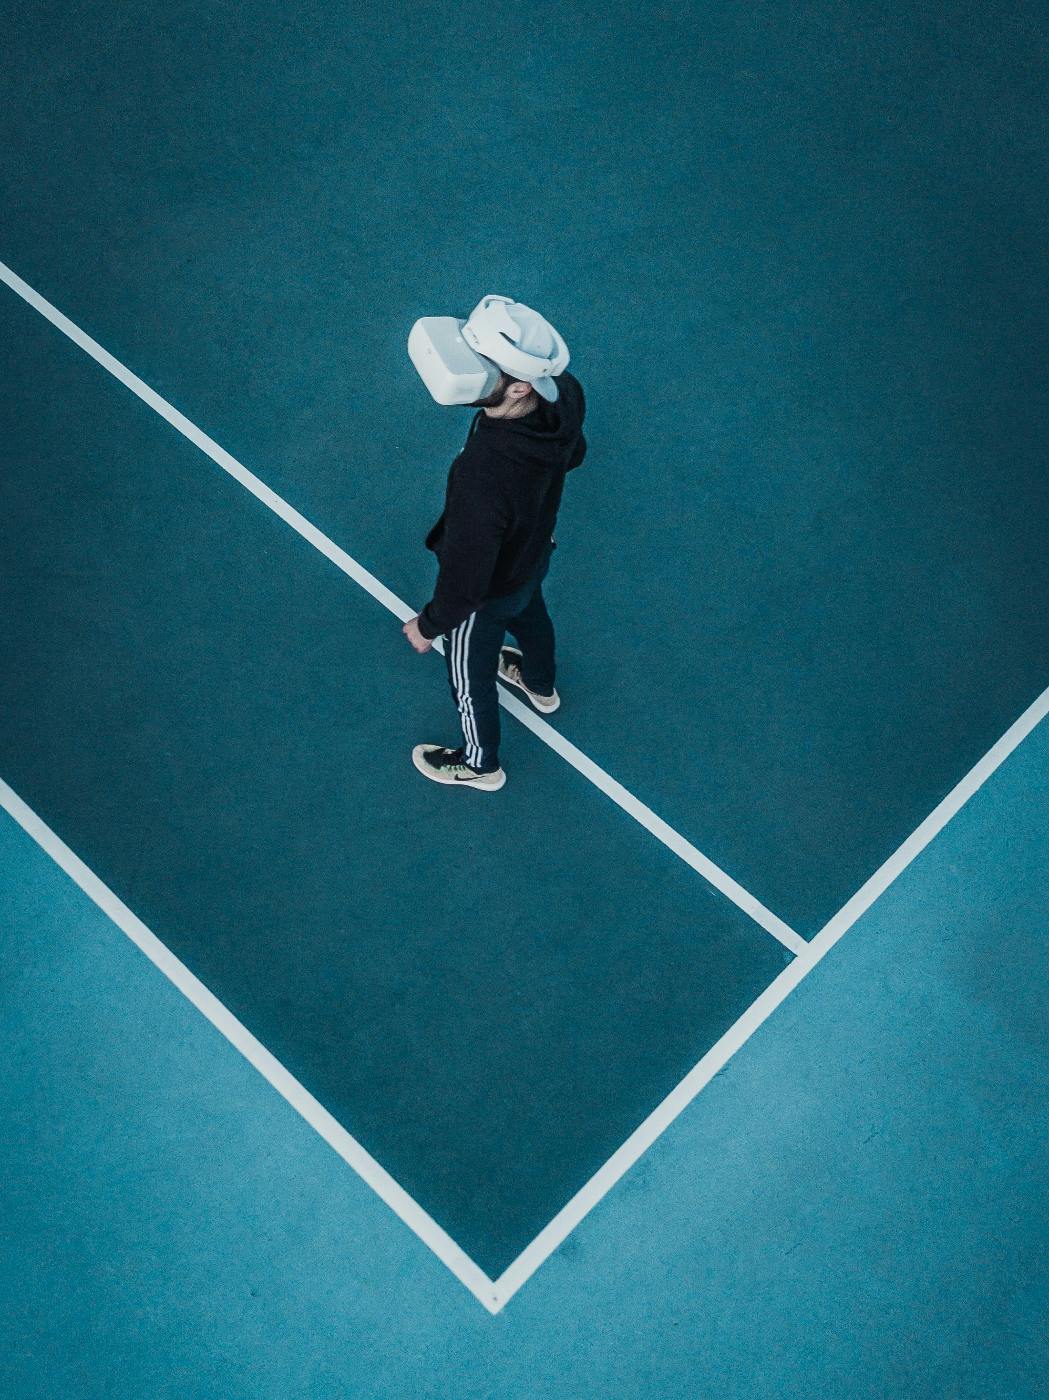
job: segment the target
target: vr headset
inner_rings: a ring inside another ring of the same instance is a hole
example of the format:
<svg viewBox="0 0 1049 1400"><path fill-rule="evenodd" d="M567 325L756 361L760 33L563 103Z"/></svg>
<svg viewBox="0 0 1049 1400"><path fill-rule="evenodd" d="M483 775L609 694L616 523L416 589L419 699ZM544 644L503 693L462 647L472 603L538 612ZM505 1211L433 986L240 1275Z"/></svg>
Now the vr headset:
<svg viewBox="0 0 1049 1400"><path fill-rule="evenodd" d="M511 298L491 295L484 297L466 321L452 316L425 317L416 321L409 334L408 351L413 364L434 400L442 406L471 405L493 393L503 371L518 380L533 383L544 397L556 397L556 386L536 382L552 380L566 368L570 358L567 345L553 327L544 322L553 337L553 353L542 357L521 349L519 343L525 334L506 308L515 304Z"/></svg>

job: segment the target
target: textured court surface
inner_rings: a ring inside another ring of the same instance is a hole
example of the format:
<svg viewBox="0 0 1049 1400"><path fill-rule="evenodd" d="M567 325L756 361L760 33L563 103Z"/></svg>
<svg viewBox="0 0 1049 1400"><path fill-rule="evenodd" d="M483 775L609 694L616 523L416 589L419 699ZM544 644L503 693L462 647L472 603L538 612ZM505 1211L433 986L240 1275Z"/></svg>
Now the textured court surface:
<svg viewBox="0 0 1049 1400"><path fill-rule="evenodd" d="M421 722L439 739L453 714L437 653L421 663L376 603L190 446L24 305L3 302L5 340L20 347L8 379L21 403L33 403L33 383L47 382L65 405L16 425L22 452L8 458L2 551L15 583L3 630L5 653L32 662L3 668L0 708L12 718L0 743L0 774L491 1275L498 1275L782 970L789 952L521 728L507 721L506 760L518 773L503 802L451 801L405 761ZM48 462L48 490L40 492L40 462Z"/></svg>
<svg viewBox="0 0 1049 1400"><path fill-rule="evenodd" d="M186 4L159 17L153 5L43 6L13 37L13 139L0 154L6 206L13 209L3 260L401 594L424 603L431 562L418 548L467 420L423 402L402 342L420 307L466 304L495 282L560 317L590 399L595 466L569 492L559 598L575 703L560 718L566 733L803 934L817 931L1046 684L1044 444L1049 400L1040 336L1049 318L1044 246L1049 207L1043 15L827 6L694 6L676 14L605 5L539 6L528 38L511 10L492 15L482 41L472 11L413 2L358 10Z"/></svg>
<svg viewBox="0 0 1049 1400"><path fill-rule="evenodd" d="M1049 493L1047 32L1044 12L716 5L669 10L576 4L486 15L432 5L326 8L42 4L10 30L0 162L1 259L401 596L425 602L432 566L420 545L469 419L427 403L403 351L411 320L502 290L544 310L566 335L590 404L590 457L569 485L549 593L560 628L564 734L807 939L814 936L1049 684ZM1039 728L494 1320L8 819L0 832L6 1132L2 1282L13 1395L237 1396L1037 1396L1046 1361L1036 1322L1044 1308L1046 739ZM413 742L452 736L440 662L410 654L391 616L16 296L0 286L4 461L0 493L0 775L493 1277L511 1261L791 960L787 950L518 724L505 720L505 792L464 803L422 783L406 761Z"/></svg>
<svg viewBox="0 0 1049 1400"><path fill-rule="evenodd" d="M0 1366L9 1393L34 1400L58 1394L244 1400L430 1396L445 1400L606 1400L610 1396L807 1397L1038 1400L1046 1372L1046 1209L1045 896L1049 870L1044 822L1031 817L1049 802L1049 739L1042 728L995 776L524 1289L493 1319L15 826L0 824L5 916L0 1097L5 1112L2 1300L6 1339Z"/></svg>

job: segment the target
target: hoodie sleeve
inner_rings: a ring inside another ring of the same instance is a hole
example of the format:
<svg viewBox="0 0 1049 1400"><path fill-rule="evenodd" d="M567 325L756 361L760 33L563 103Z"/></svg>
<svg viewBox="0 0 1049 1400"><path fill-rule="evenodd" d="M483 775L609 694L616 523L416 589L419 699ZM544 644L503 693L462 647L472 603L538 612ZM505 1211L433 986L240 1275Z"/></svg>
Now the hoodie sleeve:
<svg viewBox="0 0 1049 1400"><path fill-rule="evenodd" d="M464 454L449 481L439 556L439 571L433 597L419 615L418 629L429 641L453 630L484 602L509 520L507 509L501 493L489 474Z"/></svg>

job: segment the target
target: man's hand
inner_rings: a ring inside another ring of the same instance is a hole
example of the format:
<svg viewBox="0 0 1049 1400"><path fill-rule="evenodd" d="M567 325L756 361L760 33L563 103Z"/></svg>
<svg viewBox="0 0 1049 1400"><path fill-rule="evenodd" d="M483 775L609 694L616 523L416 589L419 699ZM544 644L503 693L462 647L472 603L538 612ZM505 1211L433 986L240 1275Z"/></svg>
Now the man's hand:
<svg viewBox="0 0 1049 1400"><path fill-rule="evenodd" d="M432 641L424 637L419 630L418 623L418 615L405 623L402 630L408 641L417 653L424 654L432 648Z"/></svg>

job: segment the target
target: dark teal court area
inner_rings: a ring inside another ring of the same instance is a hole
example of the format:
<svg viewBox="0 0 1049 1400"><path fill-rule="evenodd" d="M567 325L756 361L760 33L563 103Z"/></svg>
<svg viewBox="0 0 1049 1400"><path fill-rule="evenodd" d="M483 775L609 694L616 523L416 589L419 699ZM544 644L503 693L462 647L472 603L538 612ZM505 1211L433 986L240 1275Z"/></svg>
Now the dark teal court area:
<svg viewBox="0 0 1049 1400"><path fill-rule="evenodd" d="M165 11L131 5L46 3L12 22L0 194L8 211L0 257L395 590L420 606L429 593L430 561L420 547L470 416L433 406L415 378L403 344L418 314L468 309L488 290L517 296L561 326L589 397L592 456L567 495L554 596L561 624L565 733L799 932L814 934L1043 689L1049 674L1047 517L1049 144L1045 106L1044 23L1030 9L1001 17L979 8L725 3L674 8L578 3L486 14L440 3L294 7L187 4Z"/></svg>
<svg viewBox="0 0 1049 1400"><path fill-rule="evenodd" d="M498 800L431 787L407 761L413 741L446 738L451 713L438 657L419 658L406 647L394 618L29 309L10 297L0 305L4 343L18 348L3 370L18 407L0 507L8 596L2 624L0 774L493 1278L498 1275L661 1101L784 966L788 952L515 722L507 721L507 756L515 777Z"/></svg>

